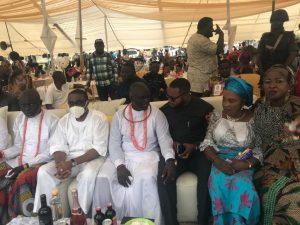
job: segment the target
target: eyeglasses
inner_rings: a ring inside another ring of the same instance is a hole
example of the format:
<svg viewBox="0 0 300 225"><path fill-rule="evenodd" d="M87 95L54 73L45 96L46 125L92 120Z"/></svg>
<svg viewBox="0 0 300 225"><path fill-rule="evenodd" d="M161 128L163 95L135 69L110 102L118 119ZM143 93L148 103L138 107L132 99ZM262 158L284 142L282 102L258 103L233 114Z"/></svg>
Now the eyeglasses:
<svg viewBox="0 0 300 225"><path fill-rule="evenodd" d="M185 92L183 93L178 96L174 97L167 94L166 93L166 97L171 101L174 101L188 93L190 92Z"/></svg>

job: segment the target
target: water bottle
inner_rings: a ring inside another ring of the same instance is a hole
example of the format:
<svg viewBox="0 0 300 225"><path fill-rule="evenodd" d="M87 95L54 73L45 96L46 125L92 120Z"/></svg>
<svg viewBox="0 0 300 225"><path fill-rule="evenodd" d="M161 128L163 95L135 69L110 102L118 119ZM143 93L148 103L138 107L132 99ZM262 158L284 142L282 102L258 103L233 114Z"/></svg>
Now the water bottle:
<svg viewBox="0 0 300 225"><path fill-rule="evenodd" d="M59 195L58 190L54 189L52 192L52 197L50 203L51 208L52 212L53 221L57 221L63 218L63 214L61 200Z"/></svg>

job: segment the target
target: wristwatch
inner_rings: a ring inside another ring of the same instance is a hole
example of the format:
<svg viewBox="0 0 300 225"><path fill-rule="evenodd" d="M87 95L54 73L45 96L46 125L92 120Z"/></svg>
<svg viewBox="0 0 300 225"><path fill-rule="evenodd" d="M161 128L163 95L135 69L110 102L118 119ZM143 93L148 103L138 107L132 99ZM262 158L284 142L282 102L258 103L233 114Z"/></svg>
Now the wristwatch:
<svg viewBox="0 0 300 225"><path fill-rule="evenodd" d="M168 158L170 159L167 159L166 163L167 162L173 161L176 167L177 165L177 160L172 158Z"/></svg>
<svg viewBox="0 0 300 225"><path fill-rule="evenodd" d="M70 160L72 164L72 167L74 167L78 165L75 159L72 159Z"/></svg>

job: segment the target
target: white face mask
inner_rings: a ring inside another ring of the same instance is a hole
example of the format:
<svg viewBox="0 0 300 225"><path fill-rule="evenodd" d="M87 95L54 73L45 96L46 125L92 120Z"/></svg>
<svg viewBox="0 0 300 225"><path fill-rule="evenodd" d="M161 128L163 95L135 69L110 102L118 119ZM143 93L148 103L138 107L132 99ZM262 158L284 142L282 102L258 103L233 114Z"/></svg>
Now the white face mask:
<svg viewBox="0 0 300 225"><path fill-rule="evenodd" d="M70 108L69 111L71 115L72 115L77 119L81 117L85 112L85 108L80 106L74 106Z"/></svg>

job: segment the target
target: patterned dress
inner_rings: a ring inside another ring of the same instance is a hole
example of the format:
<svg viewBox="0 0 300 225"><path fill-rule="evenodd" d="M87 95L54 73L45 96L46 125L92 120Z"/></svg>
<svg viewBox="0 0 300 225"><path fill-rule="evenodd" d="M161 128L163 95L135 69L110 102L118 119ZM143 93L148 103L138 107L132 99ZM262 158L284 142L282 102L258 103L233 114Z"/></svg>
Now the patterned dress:
<svg viewBox="0 0 300 225"><path fill-rule="evenodd" d="M259 198L252 181L254 171L251 169L238 172L232 175L227 175L217 169L213 164L211 171L208 185L211 199L212 201L212 209L214 220L214 225L254 225L258 223L260 215L260 205ZM252 118L249 122L235 122L222 118L221 113L214 112L211 117L209 126L206 137L201 146L202 150L211 145L216 150L219 157L225 160L233 158L248 147L253 148L254 157L260 160L262 155L259 148L256 147L254 131L254 122Z"/></svg>
<svg viewBox="0 0 300 225"><path fill-rule="evenodd" d="M300 148L300 139L296 140L288 133L284 129L284 123L292 121L293 117L300 113L300 98L293 96L286 100L284 106L278 107L272 107L269 102L265 101L258 103L255 109L254 117L255 121L256 133L261 139L264 158L263 165L254 177L262 201L263 209L262 225L300 225Z"/></svg>

